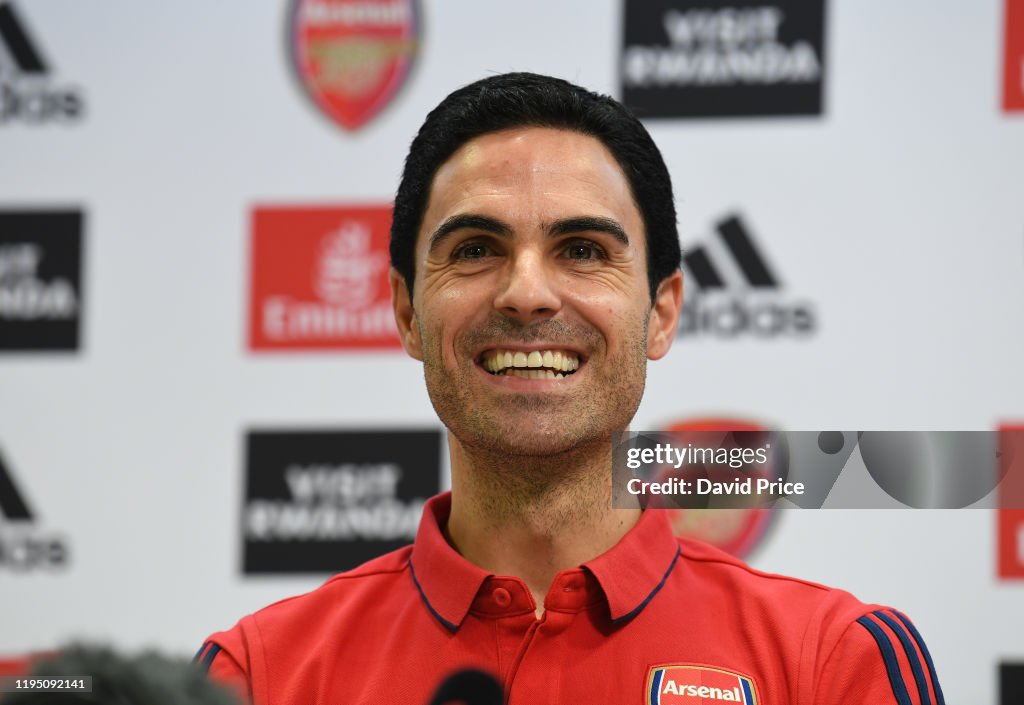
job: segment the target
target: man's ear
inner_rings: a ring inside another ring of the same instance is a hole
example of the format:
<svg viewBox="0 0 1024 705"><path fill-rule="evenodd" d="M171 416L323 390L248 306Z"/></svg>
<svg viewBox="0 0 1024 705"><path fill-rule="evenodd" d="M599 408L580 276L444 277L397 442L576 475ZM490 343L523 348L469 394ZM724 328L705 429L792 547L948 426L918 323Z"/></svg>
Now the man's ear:
<svg viewBox="0 0 1024 705"><path fill-rule="evenodd" d="M423 361L419 332L408 288L403 277L393 266L389 271L389 280L391 291L391 300L396 322L403 347L410 356L418 360Z"/></svg>
<svg viewBox="0 0 1024 705"><path fill-rule="evenodd" d="M682 272L677 269L669 276L662 280L658 287L649 317L648 334L648 358L652 360L659 359L667 354L675 338L683 299L683 279Z"/></svg>

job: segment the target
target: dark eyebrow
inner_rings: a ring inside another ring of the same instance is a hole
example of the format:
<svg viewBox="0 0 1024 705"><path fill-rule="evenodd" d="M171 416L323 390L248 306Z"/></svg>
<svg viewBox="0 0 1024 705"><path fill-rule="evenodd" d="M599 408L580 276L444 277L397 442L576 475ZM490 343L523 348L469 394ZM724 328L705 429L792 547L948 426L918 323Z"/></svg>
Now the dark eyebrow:
<svg viewBox="0 0 1024 705"><path fill-rule="evenodd" d="M472 229L484 231L508 238L513 236L512 227L492 217L476 214L458 214L448 218L429 236L428 251L432 251L445 239L456 231L464 229ZM629 245L629 239L623 227L614 219L594 216L581 216L555 221L548 229L549 236L553 237L586 232L603 232L609 234L624 245Z"/></svg>
<svg viewBox="0 0 1024 705"><path fill-rule="evenodd" d="M486 216L474 214L460 214L449 217L431 234L428 243L428 251L432 251L446 238L456 231L463 229L474 229L488 232L505 237L512 237L512 229L506 224L496 219Z"/></svg>
<svg viewBox="0 0 1024 705"><path fill-rule="evenodd" d="M549 235L553 237L584 232L603 232L611 235L618 241L624 245L629 245L629 239L624 229L618 222L611 218L588 216L558 220L548 228Z"/></svg>

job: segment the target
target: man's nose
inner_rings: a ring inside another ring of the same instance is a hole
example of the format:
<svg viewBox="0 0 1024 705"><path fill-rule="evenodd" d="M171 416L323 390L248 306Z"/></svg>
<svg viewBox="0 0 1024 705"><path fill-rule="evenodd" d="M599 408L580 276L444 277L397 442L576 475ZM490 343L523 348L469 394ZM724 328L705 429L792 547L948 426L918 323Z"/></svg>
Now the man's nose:
<svg viewBox="0 0 1024 705"><path fill-rule="evenodd" d="M555 315L561 309L561 299L558 293L556 281L558 274L540 252L519 252L508 262L505 276L500 289L494 301L494 307L504 315L525 324L547 319Z"/></svg>

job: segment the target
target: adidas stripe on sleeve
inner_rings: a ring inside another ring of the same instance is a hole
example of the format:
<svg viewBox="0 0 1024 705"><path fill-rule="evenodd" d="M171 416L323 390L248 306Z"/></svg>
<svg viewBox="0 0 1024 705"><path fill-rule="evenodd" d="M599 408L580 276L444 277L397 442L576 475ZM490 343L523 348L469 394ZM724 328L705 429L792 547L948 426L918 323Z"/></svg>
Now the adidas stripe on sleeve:
<svg viewBox="0 0 1024 705"><path fill-rule="evenodd" d="M843 638L828 659L816 690L818 702L850 702L893 703L897 705L946 705L932 658L920 633L906 616L895 610L884 608L874 610L858 618L847 630Z"/></svg>
<svg viewBox="0 0 1024 705"><path fill-rule="evenodd" d="M204 672L209 672L214 659L221 650L220 646L210 641L205 641L193 659L193 663L197 664Z"/></svg>

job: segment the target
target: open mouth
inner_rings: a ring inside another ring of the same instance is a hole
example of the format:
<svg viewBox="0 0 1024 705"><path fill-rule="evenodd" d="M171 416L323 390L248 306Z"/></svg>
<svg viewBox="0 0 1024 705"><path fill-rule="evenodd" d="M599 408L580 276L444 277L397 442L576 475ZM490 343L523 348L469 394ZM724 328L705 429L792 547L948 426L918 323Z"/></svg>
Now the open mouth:
<svg viewBox="0 0 1024 705"><path fill-rule="evenodd" d="M573 374L581 366L578 353L561 350L546 350L526 352L497 349L487 351L482 355L481 366L490 373L497 376L516 376L529 379L560 379Z"/></svg>

